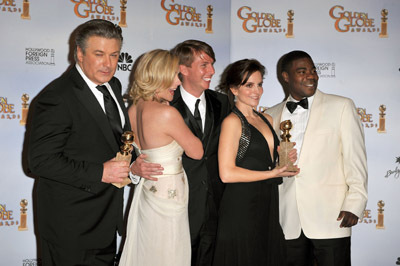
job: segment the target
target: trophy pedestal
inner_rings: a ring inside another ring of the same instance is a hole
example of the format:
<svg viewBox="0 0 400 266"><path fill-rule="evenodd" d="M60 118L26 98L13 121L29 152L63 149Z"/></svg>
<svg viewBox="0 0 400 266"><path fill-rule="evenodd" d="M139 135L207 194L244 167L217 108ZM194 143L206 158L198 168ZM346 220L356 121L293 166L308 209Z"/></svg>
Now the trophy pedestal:
<svg viewBox="0 0 400 266"><path fill-rule="evenodd" d="M290 161L289 156L289 152L293 149L294 145L294 143L292 142L281 142L280 144L279 157L279 161L278 168L281 168L287 165L288 166L287 171L292 172L297 172L297 168L294 166L292 161Z"/></svg>
<svg viewBox="0 0 400 266"><path fill-rule="evenodd" d="M131 162L132 154L124 155L119 152L118 152L116 156L116 160L119 161L124 161L128 162L128 165ZM119 188L121 188L131 183L131 179L128 177L126 177L122 182L118 183L111 183L115 186Z"/></svg>
<svg viewBox="0 0 400 266"><path fill-rule="evenodd" d="M18 227L18 231L24 231L28 230L27 225L27 214L25 213L21 213L20 218L20 226Z"/></svg>

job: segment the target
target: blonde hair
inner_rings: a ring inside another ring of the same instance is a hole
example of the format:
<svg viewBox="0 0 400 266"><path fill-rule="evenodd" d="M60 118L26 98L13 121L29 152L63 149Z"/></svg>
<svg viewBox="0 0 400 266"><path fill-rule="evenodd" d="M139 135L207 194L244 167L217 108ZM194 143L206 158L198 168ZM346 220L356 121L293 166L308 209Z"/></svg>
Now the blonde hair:
<svg viewBox="0 0 400 266"><path fill-rule="evenodd" d="M146 101L151 100L155 100L156 91L164 90L168 88L173 82L177 73L179 60L177 56L171 54L169 51L160 49L155 49L144 54L139 58L133 73L133 80L132 85L129 91L129 96L135 105L140 98Z"/></svg>

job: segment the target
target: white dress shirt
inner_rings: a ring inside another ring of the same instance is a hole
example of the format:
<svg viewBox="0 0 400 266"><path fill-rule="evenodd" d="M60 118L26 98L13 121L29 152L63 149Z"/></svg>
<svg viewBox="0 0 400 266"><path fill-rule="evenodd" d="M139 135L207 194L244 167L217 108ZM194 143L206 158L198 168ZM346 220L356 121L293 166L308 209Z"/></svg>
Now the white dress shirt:
<svg viewBox="0 0 400 266"><path fill-rule="evenodd" d="M76 67L78 71L92 92L98 101L104 112L105 112L104 100L104 96L102 92L101 92L96 88L97 84L93 83L84 73L83 71L77 63ZM111 87L108 83L101 84L106 86L112 97L116 103L117 106L119 111L119 116L120 114L122 128L124 128L125 124L125 118L122 110Z"/></svg>
<svg viewBox="0 0 400 266"><path fill-rule="evenodd" d="M193 116L194 114L195 106L197 99L201 99L198 107L202 121L202 131L204 132L205 123L206 111L206 102L204 90L203 93L199 96L201 97L197 98L186 91L183 87L184 86L180 86L180 92L183 100L189 109Z"/></svg>
<svg viewBox="0 0 400 266"><path fill-rule="evenodd" d="M290 142L295 142L296 144L294 148L298 150L298 158L295 164L297 164L299 159L304 136L310 115L310 111L314 97L314 95L308 98L308 109L305 109L299 105L292 114L290 113L286 106L286 103L281 117L281 122L286 120L290 120L292 124L292 128L290 131L291 139L290 137ZM294 99L290 94L286 102L291 101L298 102L298 101Z"/></svg>

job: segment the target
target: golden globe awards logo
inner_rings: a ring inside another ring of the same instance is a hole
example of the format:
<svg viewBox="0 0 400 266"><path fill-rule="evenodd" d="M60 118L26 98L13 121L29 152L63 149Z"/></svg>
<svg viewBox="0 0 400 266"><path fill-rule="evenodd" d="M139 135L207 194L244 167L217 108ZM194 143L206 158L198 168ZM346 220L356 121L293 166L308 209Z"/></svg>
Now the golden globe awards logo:
<svg viewBox="0 0 400 266"><path fill-rule="evenodd" d="M243 21L242 24L242 28L245 32L250 33L285 33L286 29L282 27L281 23L281 19L276 17L274 13L254 11L251 7L247 6L243 6L238 9L237 14L238 18ZM294 11L290 9L287 14L288 16L288 26L290 29L286 35L287 38L294 38L293 31L293 21Z"/></svg>
<svg viewBox="0 0 400 266"><path fill-rule="evenodd" d="M21 13L22 10L20 6L17 6L16 0L0 0L0 10L1 12L14 13Z"/></svg>
<svg viewBox="0 0 400 266"><path fill-rule="evenodd" d="M378 126L378 124L374 122L374 121L372 118L373 115L367 112L366 108L357 108L357 112L359 116L363 126L365 127L363 128L377 128Z"/></svg>
<svg viewBox="0 0 400 266"><path fill-rule="evenodd" d="M76 16L80 18L101 19L112 21L119 21L119 17L115 14L114 10L114 6L109 5L107 0L70 0L74 5L74 12Z"/></svg>
<svg viewBox="0 0 400 266"><path fill-rule="evenodd" d="M15 114L14 105L15 104L9 103L6 97L1 97L0 95L0 118L1 120L6 119L12 120L15 119L20 119L20 115L19 114Z"/></svg>
<svg viewBox="0 0 400 266"><path fill-rule="evenodd" d="M335 5L330 9L329 14L331 18L335 20L334 26L337 31L342 33L349 32L353 33L357 32L370 33L376 33L380 31L379 27L376 27L374 18L370 18L368 13L364 12L354 11L347 11L344 7L339 5Z"/></svg>
<svg viewBox="0 0 400 266"><path fill-rule="evenodd" d="M167 22L171 25L176 26L188 27L201 28L205 28L207 25L203 21L202 14L197 11L196 7L194 7L177 3L173 0L161 0L161 7L166 13L165 17ZM208 8L207 12L208 11L211 15L212 9ZM211 33L210 29L205 32Z"/></svg>
<svg viewBox="0 0 400 266"><path fill-rule="evenodd" d="M7 209L5 204L0 204L0 227L11 226L18 225L18 221L14 221L13 211L8 209Z"/></svg>
<svg viewBox="0 0 400 266"><path fill-rule="evenodd" d="M378 133L386 133L386 115L385 110L386 112L386 106L382 103L377 109L379 110L379 114L378 116L379 118L377 122L372 119L373 115L367 112L366 108L357 108L357 112L364 128L376 128Z"/></svg>

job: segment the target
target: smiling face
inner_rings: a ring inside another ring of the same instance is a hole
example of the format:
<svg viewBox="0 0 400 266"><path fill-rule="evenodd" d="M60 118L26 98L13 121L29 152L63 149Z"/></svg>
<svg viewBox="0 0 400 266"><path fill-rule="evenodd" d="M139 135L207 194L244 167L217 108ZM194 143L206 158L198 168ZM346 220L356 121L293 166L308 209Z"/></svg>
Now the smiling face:
<svg viewBox="0 0 400 266"><path fill-rule="evenodd" d="M190 93L196 97L199 97L202 93L204 91L208 89L210 85L211 79L215 72L214 65L213 67L214 61L209 55L202 51L193 55L193 61L191 66L180 65L180 71L182 75L183 79L182 84L185 89Z"/></svg>
<svg viewBox="0 0 400 266"><path fill-rule="evenodd" d="M96 36L92 36L87 39L85 51L83 51L81 47L77 47L77 60L79 65L83 71L86 76L93 82L98 85L103 84L111 80L116 70L121 46L121 42L117 39L109 39L102 37Z"/></svg>
<svg viewBox="0 0 400 266"><path fill-rule="evenodd" d="M253 108L257 107L259 103L259 101L263 93L263 89L262 85L263 83L263 79L261 74L259 71L255 71L249 78L245 84L241 85L237 88L231 88L232 93L236 96L236 105L241 106L245 105L250 107Z"/></svg>
<svg viewBox="0 0 400 266"><path fill-rule="evenodd" d="M310 97L314 95L316 91L318 84L318 77L315 66L313 62L310 58L301 58L293 61L290 67L286 73L286 71L282 72L282 76L284 81L288 83L291 96L295 99L299 101L305 97Z"/></svg>
<svg viewBox="0 0 400 266"><path fill-rule="evenodd" d="M175 91L177 88L181 83L179 79L178 74L176 74L174 79L171 85L167 88L163 89L160 91L156 93L156 100L160 102L167 101L169 102L172 101Z"/></svg>

